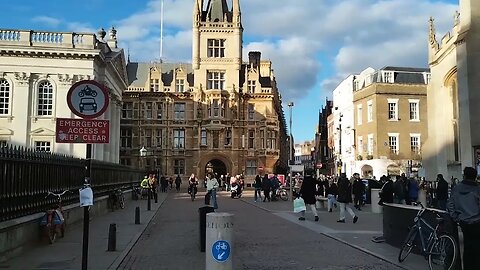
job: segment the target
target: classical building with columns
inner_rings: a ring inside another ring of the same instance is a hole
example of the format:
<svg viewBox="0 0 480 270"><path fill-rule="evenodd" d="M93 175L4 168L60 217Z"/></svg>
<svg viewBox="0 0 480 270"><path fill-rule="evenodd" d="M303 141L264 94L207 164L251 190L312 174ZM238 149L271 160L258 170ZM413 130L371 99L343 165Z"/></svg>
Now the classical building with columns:
<svg viewBox="0 0 480 270"><path fill-rule="evenodd" d="M93 145L93 159L111 162L119 162L119 142L116 138L120 137L120 118L122 91L127 88L127 82L126 63L123 50L117 47L116 29L111 28L106 40L107 33L102 29L98 34L58 32L27 30L12 30L0 29L0 143L24 146L40 151L49 151L84 158L86 150L85 144L60 144L55 142L55 127L57 118L78 118L69 109L66 98L69 88L79 80L96 80L108 88L110 95L110 104L107 111L99 119L110 119L110 144L101 144Z"/></svg>
<svg viewBox="0 0 480 270"><path fill-rule="evenodd" d="M261 59L261 52L249 52L248 62L244 62L242 53L243 41L243 30L239 0L233 0L230 10L226 0L212 0L204 5L204 0L196 0L193 7L193 28L192 63L140 63L128 62L127 68L129 86L123 95L123 105L121 125L121 163L128 165L137 165L151 171L166 175L189 175L193 172L202 178L208 170L223 175L229 173L233 175L242 173L249 179L260 173L284 172L287 167L286 127L281 98L270 61Z"/></svg>
<svg viewBox="0 0 480 270"><path fill-rule="evenodd" d="M459 10L454 17L453 29L441 38L437 37L433 18L430 19L429 44L429 63L431 71L431 81L427 88L428 102L428 124L429 136L424 149L424 162L427 180L435 180L437 174L441 173L449 181L452 177L462 180L462 171L465 166L473 166L479 168L480 164L480 92L478 88L480 84L480 2L476 0L460 0Z"/></svg>

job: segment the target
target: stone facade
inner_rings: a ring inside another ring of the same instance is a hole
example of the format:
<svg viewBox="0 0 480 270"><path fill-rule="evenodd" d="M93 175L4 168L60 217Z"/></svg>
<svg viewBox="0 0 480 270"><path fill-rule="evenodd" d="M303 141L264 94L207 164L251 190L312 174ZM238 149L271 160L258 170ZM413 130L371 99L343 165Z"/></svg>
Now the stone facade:
<svg viewBox="0 0 480 270"><path fill-rule="evenodd" d="M141 166L147 170L170 176L175 175L187 176L194 172L202 179L207 171L212 170L220 175L242 173L252 179L257 173L272 172L284 173L287 167L288 149L286 142L286 128L281 99L270 61L262 60L260 52L250 52L246 64L242 59L242 49L243 31L239 0L233 0L231 11L228 9L226 1L209 1L205 10L203 1L199 0L194 3L193 16L193 25L192 64L170 63L128 63L129 88L124 92L121 134L121 160L123 164ZM140 157L139 150L143 147L148 151L144 157Z"/></svg>
<svg viewBox="0 0 480 270"><path fill-rule="evenodd" d="M462 179L462 169L466 166L474 166L480 169L480 135L479 131L480 121L480 105L480 92L478 91L480 66L480 2L472 0L460 0L460 11L455 14L452 31L444 35L441 40L437 39L433 18L430 19L429 46L429 63L432 73L428 91L429 138L425 148L425 162L426 178L430 180L436 179L436 175L440 173L448 180L452 178Z"/></svg>
<svg viewBox="0 0 480 270"><path fill-rule="evenodd" d="M363 72L355 79L353 98L355 139L356 167L355 171L360 173L364 177L370 177L374 176L378 179L381 175L407 173L416 172L421 165L422 155L421 157L423 143L427 138L427 86L430 76L428 69L391 67L386 67L377 71Z"/></svg>
<svg viewBox="0 0 480 270"><path fill-rule="evenodd" d="M123 50L117 47L116 29L111 28L109 35L105 41L106 32L102 30L99 34L56 32L25 30L0 30L0 142L27 147L38 150L59 153L84 158L86 150L85 144L75 144L55 143L56 118L77 118L70 110L67 104L66 98L69 88L76 82L82 80L95 80L106 86L110 93L110 104L107 111L99 119L110 119L110 144L99 144L93 145L93 159L112 162L119 162L119 146L117 138L120 134L120 115L122 92L127 86L126 63Z"/></svg>

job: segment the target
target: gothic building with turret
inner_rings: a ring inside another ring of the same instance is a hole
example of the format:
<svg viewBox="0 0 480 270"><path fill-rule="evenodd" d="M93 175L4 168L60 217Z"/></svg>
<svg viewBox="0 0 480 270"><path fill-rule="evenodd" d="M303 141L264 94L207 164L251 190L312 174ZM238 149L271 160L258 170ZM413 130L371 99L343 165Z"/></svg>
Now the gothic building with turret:
<svg viewBox="0 0 480 270"><path fill-rule="evenodd" d="M243 61L243 31L240 0L233 0L230 9L226 0L195 0L193 11L192 63L137 63L131 62L127 63L128 88L123 94L123 107L121 119L121 130L120 159L123 164L137 166L165 175L189 175L193 172L202 178L207 171L213 171L221 175L242 173L248 178L252 178L259 173L285 172L287 166L286 127L281 98L270 60L262 60L260 52L248 52L248 61Z"/></svg>

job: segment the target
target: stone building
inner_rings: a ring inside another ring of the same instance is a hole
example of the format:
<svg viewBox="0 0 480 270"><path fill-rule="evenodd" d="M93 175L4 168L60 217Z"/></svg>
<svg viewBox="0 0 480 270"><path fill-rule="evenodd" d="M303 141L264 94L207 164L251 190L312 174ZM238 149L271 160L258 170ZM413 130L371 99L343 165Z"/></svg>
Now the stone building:
<svg viewBox="0 0 480 270"><path fill-rule="evenodd" d="M70 110L67 104L67 93L72 84L82 80L95 80L106 86L109 90L110 95L109 106L107 111L97 119L108 119L110 123L110 144L93 144L93 159L111 162L119 162L119 144L117 139L120 135L120 116L122 92L127 86L126 63L123 50L117 47L116 29L111 28L106 39L107 33L102 29L98 34L39 31L31 30L10 30L0 29L0 143L24 146L40 151L46 151L70 155L77 157L84 158L86 153L86 144L77 144L55 143L56 118L77 118Z"/></svg>
<svg viewBox="0 0 480 270"><path fill-rule="evenodd" d="M454 178L462 179L462 169L466 166L476 166L478 171L480 164L480 134L479 130L480 124L480 93L477 88L480 83L480 15L480 2L472 0L460 0L460 10L455 15L453 30L444 35L441 39L437 38L433 19L430 19L429 44L429 63L431 71L431 81L428 87L428 120L429 138L426 143L424 159L425 163L426 179L435 180L437 174L442 173L447 180Z"/></svg>
<svg viewBox="0 0 480 270"><path fill-rule="evenodd" d="M427 137L427 84L430 79L429 69L419 68L386 67L373 72L368 69L355 77L353 99L354 115L355 151L357 159L356 164L356 171L364 177L379 177L385 174L393 174L397 175L403 173L407 174L418 171L422 160L422 146Z"/></svg>
<svg viewBox="0 0 480 270"><path fill-rule="evenodd" d="M193 172L203 179L206 171L214 171L220 175L244 173L248 178L252 178L258 173L284 172L287 167L287 159L286 128L281 99L270 61L261 59L261 52L250 52L246 64L242 58L243 31L239 0L233 0L232 8L228 9L227 0L213 0L204 5L203 0L196 0L193 9L193 29L192 64L172 63L127 63L129 85L123 96L124 100L121 127L121 163L129 165L138 165L148 170L167 175L189 175ZM145 156L140 156L139 152L144 147L146 151Z"/></svg>
<svg viewBox="0 0 480 270"><path fill-rule="evenodd" d="M319 116L317 129L315 135L315 150L314 157L316 165L317 174L331 174L331 169L334 165L333 158L333 154L328 144L329 132L328 120L328 116L332 114L333 106L333 101L326 99L325 103L319 111Z"/></svg>

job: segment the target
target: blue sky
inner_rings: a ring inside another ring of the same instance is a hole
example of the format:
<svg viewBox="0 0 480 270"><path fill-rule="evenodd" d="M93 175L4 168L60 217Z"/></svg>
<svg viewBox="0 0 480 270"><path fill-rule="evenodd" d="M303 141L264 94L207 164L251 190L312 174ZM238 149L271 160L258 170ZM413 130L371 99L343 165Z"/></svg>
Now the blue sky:
<svg viewBox="0 0 480 270"><path fill-rule="evenodd" d="M441 37L453 27L453 18L459 0L240 0L244 27L244 59L249 50L260 50L263 58L272 60L279 87L284 101L285 118L289 120L289 111L286 103L292 100L295 104L293 111L293 133L296 142L313 139L319 110L339 82L350 74L359 72L368 67L379 68L389 65L427 67L427 56L428 20L431 15L436 19L437 37ZM0 23L5 28L79 32L95 32L102 27L108 30L112 25L116 27L120 46L131 51L131 61L147 61L159 58L160 0L50 0L46 1L28 0L17 0L4 5ZM164 62L191 61L191 27L193 0L164 0L165 19Z"/></svg>

